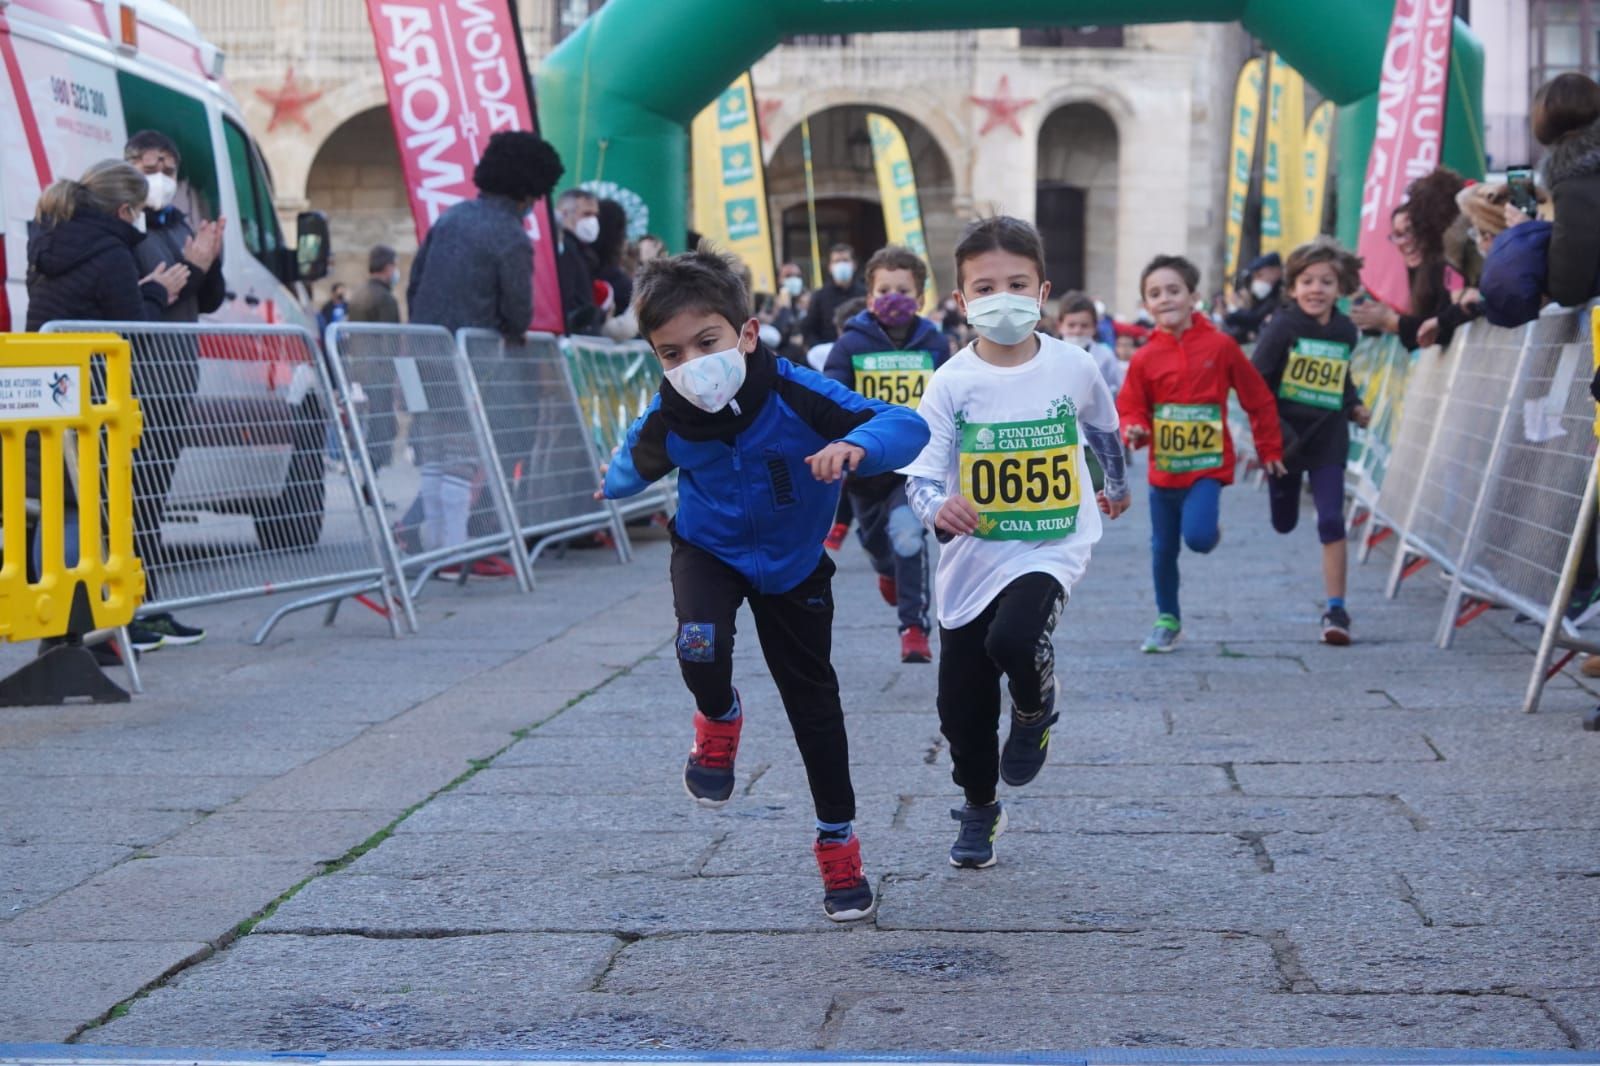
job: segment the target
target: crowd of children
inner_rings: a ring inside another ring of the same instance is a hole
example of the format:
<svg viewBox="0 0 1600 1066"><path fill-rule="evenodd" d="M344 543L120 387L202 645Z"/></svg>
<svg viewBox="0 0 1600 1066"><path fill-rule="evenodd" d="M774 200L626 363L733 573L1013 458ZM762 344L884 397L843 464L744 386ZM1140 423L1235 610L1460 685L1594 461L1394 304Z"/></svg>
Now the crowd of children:
<svg viewBox="0 0 1600 1066"><path fill-rule="evenodd" d="M1040 236L1030 223L1002 216L970 223L955 250L955 304L975 338L953 353L940 326L921 313L929 265L905 247L884 247L864 265L864 297L839 301L836 339L805 364L782 358L765 343L738 268L709 249L651 261L639 275L634 312L665 373L661 389L605 469L601 496L620 499L677 469L680 505L672 525L671 571L679 668L696 706L683 786L698 803L716 807L732 799L744 704L733 682L734 623L746 603L810 782L825 914L838 922L868 917L877 905L856 835L844 707L831 659L834 561L852 514L884 600L896 609L902 663L932 662L930 608L938 619L937 713L962 796L949 862L959 868L991 867L1006 818L997 785L1024 786L1042 770L1063 704L1055 666L1054 631L1107 520L1129 509L1128 456L1147 449L1152 568L1157 619L1141 650L1170 653L1182 634L1178 563L1182 545L1204 555L1220 543L1219 498L1237 466L1226 415L1231 391L1248 414L1277 532L1294 530L1307 479L1315 502L1327 601L1321 632L1327 644L1349 644L1342 501L1349 423L1367 420L1348 367L1357 332L1335 303L1355 290L1359 260L1324 238L1294 251L1283 272L1287 303L1264 323L1252 360L1199 309L1199 271L1182 256L1157 256L1139 280L1149 333L1114 327L1093 300L1075 291L1060 298L1047 327L1050 288ZM929 531L941 543L930 584Z"/></svg>

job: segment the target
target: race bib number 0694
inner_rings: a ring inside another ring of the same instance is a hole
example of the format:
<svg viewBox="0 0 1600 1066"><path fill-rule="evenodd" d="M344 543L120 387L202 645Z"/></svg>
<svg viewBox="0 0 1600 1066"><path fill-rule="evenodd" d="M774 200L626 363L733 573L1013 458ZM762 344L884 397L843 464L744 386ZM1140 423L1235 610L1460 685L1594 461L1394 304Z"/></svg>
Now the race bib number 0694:
<svg viewBox="0 0 1600 1066"><path fill-rule="evenodd" d="M1077 468L1079 443L1076 419L1069 417L1015 423L971 423L964 426L961 459L961 489L980 513L976 537L993 540L1043 540L1064 538L1076 531L1081 497Z"/></svg>
<svg viewBox="0 0 1600 1066"><path fill-rule="evenodd" d="M1303 338L1297 341L1291 353L1279 387L1279 396L1283 399L1327 410L1338 410L1343 407L1345 384L1351 351L1350 346L1339 342Z"/></svg>

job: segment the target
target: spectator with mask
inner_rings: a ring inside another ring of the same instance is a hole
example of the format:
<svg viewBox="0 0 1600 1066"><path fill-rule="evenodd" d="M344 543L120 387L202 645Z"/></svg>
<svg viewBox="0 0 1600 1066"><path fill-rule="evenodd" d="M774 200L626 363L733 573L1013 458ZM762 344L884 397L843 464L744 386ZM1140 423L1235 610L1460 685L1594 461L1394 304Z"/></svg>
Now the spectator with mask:
<svg viewBox="0 0 1600 1066"><path fill-rule="evenodd" d="M159 321L189 284L190 269L181 263L160 264L148 273L139 269L136 250L146 237L135 224L144 222L149 183L140 171L124 161L106 160L92 166L79 180L62 179L46 189L39 200L35 226L27 245L28 332L36 332L51 320ZM133 389L144 411L145 427L140 447L134 452L135 550L145 562L147 599L157 596L154 569L161 555L160 520L184 423L172 423L166 397L184 391L167 384L166 366L152 368L136 358L133 365ZM36 442L24 448L25 480L28 498L39 499L41 463ZM139 651L152 651L164 645L167 635L138 622L128 628L132 645ZM204 631L179 626L188 635L175 642L192 643L204 636ZM69 514L68 529L78 528Z"/></svg>
<svg viewBox="0 0 1600 1066"><path fill-rule="evenodd" d="M1282 280L1283 268L1281 256L1275 251L1261 255L1247 265L1248 285L1236 288L1224 321L1225 331L1241 344L1253 341L1266 322L1282 303Z"/></svg>
<svg viewBox="0 0 1600 1066"><path fill-rule="evenodd" d="M578 187L564 191L557 200L556 213L560 231L557 235L556 262L566 327L571 333L599 335L607 312L596 304L594 282L599 260L592 247L600 237L599 199L591 193Z"/></svg>
<svg viewBox="0 0 1600 1066"><path fill-rule="evenodd" d="M182 159L176 143L160 131L145 129L134 134L125 145L124 158L145 176L149 189L144 210L145 236L133 251L143 274L167 264L180 263L189 270L187 284L161 316L165 322L192 323L222 307L226 293L222 267L222 249L226 220L200 221L197 229L176 205ZM166 350L173 355L164 366L135 362L134 394L140 397L145 426L143 445L135 460L136 500L143 513L135 516L144 533L144 551L158 551L166 498L192 412L199 376L199 347L194 338L179 338ZM179 622L169 611L142 616L139 628L162 635L161 647L199 643L205 630ZM147 583L147 598L154 599L158 592Z"/></svg>
<svg viewBox="0 0 1600 1066"><path fill-rule="evenodd" d="M347 288L343 282L333 282L330 291L330 298L318 312L318 320L321 333L325 336L329 327L345 319L348 313Z"/></svg>
<svg viewBox="0 0 1600 1066"><path fill-rule="evenodd" d="M840 243L830 249L829 282L813 293L802 329L804 343L808 350L819 344L830 343L837 339L838 332L834 324L839 305L854 299L866 297L865 285L856 276L855 250L849 245Z"/></svg>
<svg viewBox="0 0 1600 1066"><path fill-rule="evenodd" d="M533 255L523 220L536 202L546 195L564 171L556 150L530 131L503 131L491 137L473 173L479 196L453 205L435 221L415 259L408 288L408 303L413 323L442 326L453 333L464 328L488 329L520 345L533 317ZM469 516L474 490L482 481L470 432L456 425L439 425L425 413L416 417L414 446L421 475L421 516L415 534L423 550L453 547L467 541Z"/></svg>

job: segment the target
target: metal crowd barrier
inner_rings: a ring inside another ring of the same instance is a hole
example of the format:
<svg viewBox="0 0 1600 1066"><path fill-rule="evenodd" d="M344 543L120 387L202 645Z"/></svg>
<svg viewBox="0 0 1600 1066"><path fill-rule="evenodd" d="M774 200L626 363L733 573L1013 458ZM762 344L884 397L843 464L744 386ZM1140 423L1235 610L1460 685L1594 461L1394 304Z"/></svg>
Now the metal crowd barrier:
<svg viewBox="0 0 1600 1066"><path fill-rule="evenodd" d="M514 344L490 330L459 330L456 340L478 382L489 431L501 462L500 470L529 565L550 545L600 531L609 531L620 561L631 559L631 547L620 512L614 504L595 500L601 458L557 337L546 333L529 333L522 344Z"/></svg>
<svg viewBox="0 0 1600 1066"><path fill-rule="evenodd" d="M1600 652L1600 641L1585 638L1565 616L1596 510L1595 407L1588 388L1596 366L1596 306L1577 311L1552 307L1534 322L1510 331L1475 322L1463 329L1447 355L1422 352L1410 378L1392 462L1382 484L1379 507L1396 516L1399 539L1390 590L1406 572L1430 560L1450 575L1450 587L1436 633L1440 647L1449 647L1455 630L1493 605L1511 607L1542 624L1543 631L1523 709L1535 711L1557 649L1569 653L1555 667L1563 667L1576 651Z"/></svg>
<svg viewBox="0 0 1600 1066"><path fill-rule="evenodd" d="M430 577L452 570L464 576L472 562L494 556L508 557L520 588L527 592L532 585L502 472L501 458L489 429L473 368L449 331L441 327L340 322L328 330L327 342L347 420L353 425L357 457L365 480L375 488L368 501L382 520L401 573L415 582L409 594L414 601ZM375 458L368 437L373 420L390 420L405 426L403 448L399 435Z"/></svg>
<svg viewBox="0 0 1600 1066"><path fill-rule="evenodd" d="M126 702L129 694L107 679L81 643L94 632L117 629L120 654L135 692L140 689L137 671L125 630L145 592L145 572L134 550L134 454L141 431L141 406L132 394L129 344L115 336L48 337L0 335L0 638L11 642L46 638L42 653L0 681L0 705L55 705L78 697L100 702Z"/></svg>
<svg viewBox="0 0 1600 1066"><path fill-rule="evenodd" d="M634 420L644 413L658 391L663 376L661 366L648 344L642 341L619 343L592 337L569 337L561 341L578 399L598 453L607 459L625 442L627 430ZM675 472L639 495L618 502L618 511L627 519L675 512L677 495Z"/></svg>
<svg viewBox="0 0 1600 1066"><path fill-rule="evenodd" d="M1363 337L1351 354L1351 376L1361 390L1362 401L1372 415L1365 429L1351 424L1351 449L1347 463L1346 484L1349 501L1347 523L1352 532L1365 524L1369 527L1362 538L1359 558L1365 563L1374 544L1393 528L1393 521L1378 506L1405 393L1412 355L1393 334Z"/></svg>
<svg viewBox="0 0 1600 1066"><path fill-rule="evenodd" d="M284 592L343 586L318 601L376 593L395 637L400 635L392 568L352 467L330 472L324 453L329 414L337 409L332 381L315 340L306 330L288 326L57 321L44 326L44 334L116 333L131 346L133 394L141 400L144 434L134 461L135 550L143 561L148 589L142 614ZM353 454L343 426L336 426L343 455ZM283 612L278 612L256 636L259 644Z"/></svg>

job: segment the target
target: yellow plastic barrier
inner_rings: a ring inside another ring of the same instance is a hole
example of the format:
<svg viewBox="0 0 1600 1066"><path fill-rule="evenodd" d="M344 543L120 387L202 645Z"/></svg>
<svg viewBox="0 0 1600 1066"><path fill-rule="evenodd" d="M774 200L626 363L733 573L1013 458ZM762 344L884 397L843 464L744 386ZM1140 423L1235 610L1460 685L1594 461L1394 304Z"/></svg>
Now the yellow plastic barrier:
<svg viewBox="0 0 1600 1066"><path fill-rule="evenodd" d="M0 557L0 639L20 641L127 625L144 596L145 580L141 561L134 555L132 454L143 428L140 410L131 390L130 346L115 335L15 335L0 335ZM37 453L37 497L30 501L27 471L27 452ZM35 545L28 538L30 504L36 504L39 537ZM69 545L68 514L76 516L76 547ZM28 563L37 548L37 579L30 581ZM67 462L75 463L69 486Z"/></svg>

